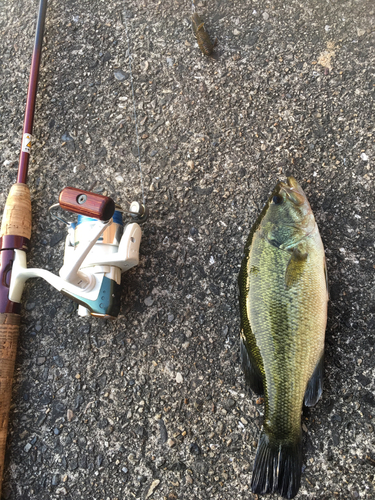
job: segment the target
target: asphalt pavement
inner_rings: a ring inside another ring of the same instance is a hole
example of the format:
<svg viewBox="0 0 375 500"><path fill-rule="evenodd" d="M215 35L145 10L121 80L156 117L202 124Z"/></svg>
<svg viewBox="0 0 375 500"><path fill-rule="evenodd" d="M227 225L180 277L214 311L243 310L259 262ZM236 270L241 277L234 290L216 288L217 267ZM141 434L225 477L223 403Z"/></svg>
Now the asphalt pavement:
<svg viewBox="0 0 375 500"><path fill-rule="evenodd" d="M317 220L326 251L330 289L323 398L302 415L304 450L302 482L297 500L375 499L375 365L374 350L375 310L374 131L375 3L371 0L309 0L197 1L196 7L212 40L218 39L213 58L201 54L191 29L192 6L189 0L50 1L48 6L28 184L31 190L33 215L32 249L28 256L29 267L43 267L57 274L62 264L66 228L49 217L48 210L66 185L107 194L122 206L144 198L151 215L143 227L139 266L123 275L120 316L113 322L78 317L75 304L39 279L28 282L23 295L22 319L10 419L3 498L7 500L204 500L255 500L250 488L252 467L262 422L263 405L256 395L247 393L239 361L239 316L237 278L247 236L275 183L293 174L305 190ZM0 212L16 176L37 9L37 0L2 0L0 11Z"/></svg>

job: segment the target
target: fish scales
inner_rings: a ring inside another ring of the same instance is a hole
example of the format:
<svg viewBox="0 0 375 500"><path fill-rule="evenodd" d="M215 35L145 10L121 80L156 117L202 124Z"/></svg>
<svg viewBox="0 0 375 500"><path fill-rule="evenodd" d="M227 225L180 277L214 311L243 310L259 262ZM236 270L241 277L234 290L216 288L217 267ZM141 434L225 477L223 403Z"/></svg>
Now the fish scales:
<svg viewBox="0 0 375 500"><path fill-rule="evenodd" d="M292 498L298 491L302 466L301 443L301 412L304 399L306 404L312 406L319 399L322 388L322 364L328 300L324 248L310 207L302 189L294 178L288 177L288 184L279 183L276 187L252 229L245 247L245 253L239 278L241 321L241 357L246 379L252 389L259 393L264 392L265 408L264 422L254 466L252 488L255 493L279 492L287 498Z"/></svg>
<svg viewBox="0 0 375 500"><path fill-rule="evenodd" d="M324 337L320 334L326 323L315 319L322 317L321 313L326 306L326 289L323 269L322 276L317 275L315 268L318 257L311 244L310 264L297 284L289 290L285 290L285 271L290 259L290 254L279 250L262 239L256 239L251 249L248 263L249 285L249 299L247 303L247 314L256 336L261 357L271 360L264 365L266 414L265 425L273 425L283 433L300 429L300 413L295 410L301 407L307 383L324 348ZM290 414L287 420L289 426L280 428L279 421L281 414L286 420L286 409ZM249 273L252 266L259 269L259 273ZM312 332L311 336L305 333Z"/></svg>

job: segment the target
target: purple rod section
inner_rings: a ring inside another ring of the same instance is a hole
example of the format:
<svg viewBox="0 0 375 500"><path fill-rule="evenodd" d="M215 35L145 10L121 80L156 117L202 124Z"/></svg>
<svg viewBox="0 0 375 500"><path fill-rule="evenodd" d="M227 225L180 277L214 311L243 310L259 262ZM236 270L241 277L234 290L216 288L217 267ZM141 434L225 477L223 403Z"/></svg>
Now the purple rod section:
<svg viewBox="0 0 375 500"><path fill-rule="evenodd" d="M36 33L31 66L28 90L22 140L18 171L17 182L26 184L29 159L30 154L27 145L29 141L25 138L25 134L31 134L32 133L37 87L40 63L44 28L47 5L47 0L40 0L36 29Z"/></svg>
<svg viewBox="0 0 375 500"><path fill-rule="evenodd" d="M17 183L22 183L26 184L29 158L29 152L25 146L24 137L25 134L31 134L32 130L39 69L43 36L45 16L46 16L47 0L40 0L37 23L35 41L34 45L27 98L21 149L18 172ZM11 302L8 297L11 273L14 257L14 249L18 249L27 250L29 246L29 241L25 238L17 236L5 235L0 240L0 313L9 313L20 314L21 304Z"/></svg>

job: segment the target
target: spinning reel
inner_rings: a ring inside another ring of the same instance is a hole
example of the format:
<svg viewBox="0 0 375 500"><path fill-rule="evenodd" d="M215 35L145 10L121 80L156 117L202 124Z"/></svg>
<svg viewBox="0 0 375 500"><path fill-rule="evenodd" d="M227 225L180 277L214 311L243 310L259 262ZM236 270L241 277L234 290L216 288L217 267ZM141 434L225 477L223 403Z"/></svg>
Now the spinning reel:
<svg viewBox="0 0 375 500"><path fill-rule="evenodd" d="M24 284L28 278L41 277L62 293L79 304L78 313L81 317L91 315L98 317L117 318L120 308L120 290L121 274L139 264L139 248L142 235L140 225L148 218L148 209L136 201L131 204L129 213L133 221L123 226L122 211L111 198L70 187L61 190L58 203L52 206L50 210L59 207L64 210L79 214L77 222L69 223L54 214L55 218L66 223L68 232L66 239L63 265L57 276L47 270L36 268L27 268L25 251L16 248L9 291L9 299L14 302L20 302Z"/></svg>

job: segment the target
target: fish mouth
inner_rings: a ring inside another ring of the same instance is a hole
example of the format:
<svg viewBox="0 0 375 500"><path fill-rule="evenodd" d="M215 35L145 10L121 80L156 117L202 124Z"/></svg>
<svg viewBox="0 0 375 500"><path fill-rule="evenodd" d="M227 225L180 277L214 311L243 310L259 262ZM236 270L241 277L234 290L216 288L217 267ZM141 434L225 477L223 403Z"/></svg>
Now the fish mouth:
<svg viewBox="0 0 375 500"><path fill-rule="evenodd" d="M295 205L300 206L304 204L307 200L307 199L301 187L294 177L290 176L287 179L287 183L281 182L279 184L280 188L280 192L284 192L285 194Z"/></svg>

